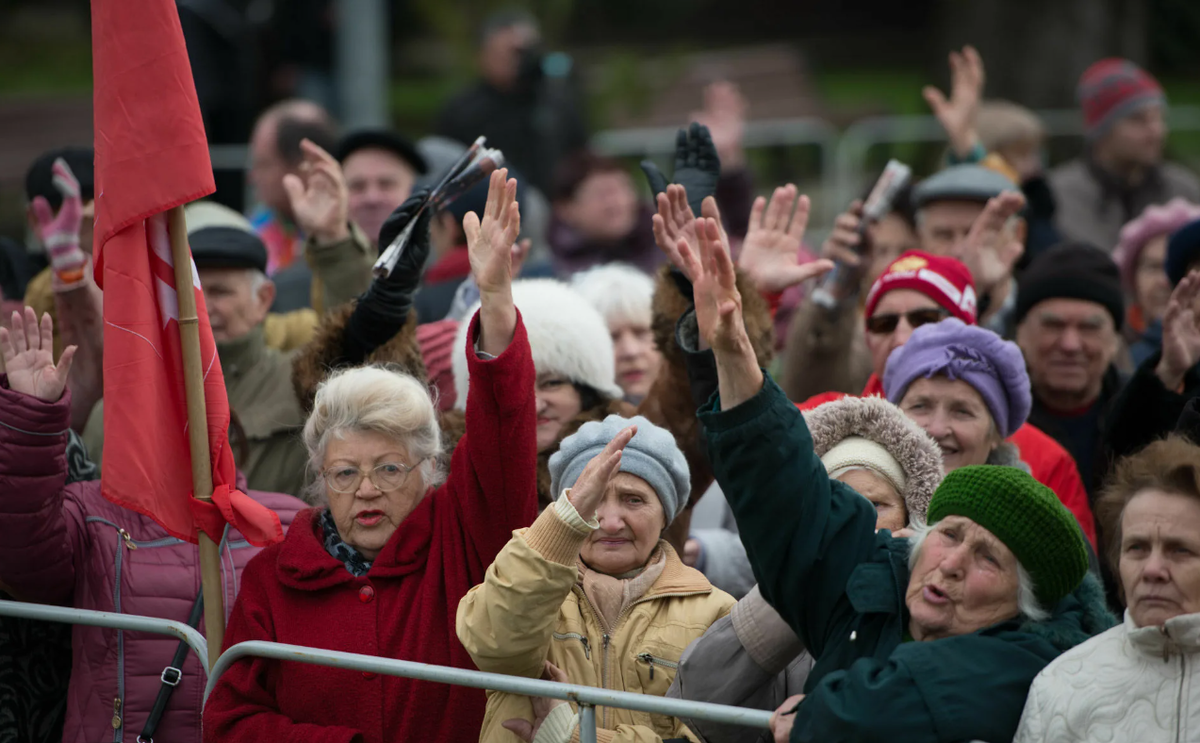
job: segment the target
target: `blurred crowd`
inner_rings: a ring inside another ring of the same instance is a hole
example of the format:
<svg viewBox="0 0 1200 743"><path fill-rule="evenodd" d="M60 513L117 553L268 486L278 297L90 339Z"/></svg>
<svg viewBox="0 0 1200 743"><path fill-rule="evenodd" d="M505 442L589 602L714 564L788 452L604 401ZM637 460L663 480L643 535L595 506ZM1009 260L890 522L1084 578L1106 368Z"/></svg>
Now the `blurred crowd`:
<svg viewBox="0 0 1200 743"><path fill-rule="evenodd" d="M343 131L320 95L287 99L262 111L249 129L254 205L244 214L209 200L186 206L187 233L233 412L230 437L244 492L280 515L287 537L261 551L231 527L219 542L228 627L225 644L264 640L773 711L769 732L601 706L598 741L1186 741L1200 726L1195 678L1200 631L1200 178L1164 157L1168 102L1156 78L1125 58L1097 60L1077 83L1086 140L1080 158L1048 168L1044 124L1019 102L984 99L985 63L972 47L950 53L951 89L923 91L947 138L944 167L907 185L882 216L846 203L823 244L805 242L811 203L794 185L756 182L742 148L748 106L735 85L715 82L679 134L670 174L644 162L649 202L624 164L589 151L579 104L557 60L540 52L535 19L510 12L488 19L480 34L479 79L446 103L433 132L415 142L387 128ZM26 179L30 245L0 240L0 586L7 598L200 622L198 550L103 496L103 296L92 277L93 149L67 146L32 156ZM562 743L582 739L574 703L259 658L239 660L203 701L204 672L170 637L0 618L0 740L353 741L415 740ZM504 153L506 166L442 209L424 209L430 191L479 135ZM375 260L403 234L412 234L391 274L374 277ZM209 90L235 96L234 82L195 71L209 126ZM814 301L814 282L840 282L841 303Z"/></svg>

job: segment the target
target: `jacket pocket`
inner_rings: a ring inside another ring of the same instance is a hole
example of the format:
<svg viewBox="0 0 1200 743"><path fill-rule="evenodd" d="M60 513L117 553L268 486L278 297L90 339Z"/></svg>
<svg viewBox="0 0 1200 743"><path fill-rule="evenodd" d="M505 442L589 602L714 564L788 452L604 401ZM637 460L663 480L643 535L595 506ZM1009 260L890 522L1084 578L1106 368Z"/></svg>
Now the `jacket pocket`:
<svg viewBox="0 0 1200 743"><path fill-rule="evenodd" d="M564 643L570 643L565 647L569 647L573 644L578 644L581 648L587 661L591 661L591 650L589 641L587 637L581 634L572 632L564 633L555 632L552 636L553 640Z"/></svg>
<svg viewBox="0 0 1200 743"><path fill-rule="evenodd" d="M633 659L642 693L661 697L665 696L675 677L679 664L680 650L663 646L644 646L635 651ZM674 717L658 714L649 714L651 726L656 734L665 739L679 737L682 724Z"/></svg>

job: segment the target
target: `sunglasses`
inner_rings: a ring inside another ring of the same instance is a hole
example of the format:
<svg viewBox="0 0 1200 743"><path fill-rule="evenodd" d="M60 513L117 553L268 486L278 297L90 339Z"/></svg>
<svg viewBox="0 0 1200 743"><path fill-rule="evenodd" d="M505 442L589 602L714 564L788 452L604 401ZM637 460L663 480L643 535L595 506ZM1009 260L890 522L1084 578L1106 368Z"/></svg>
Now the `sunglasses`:
<svg viewBox="0 0 1200 743"><path fill-rule="evenodd" d="M876 314L866 320L866 326L868 331L875 334L889 334L895 331L898 326L901 317L905 318L910 326L914 329L926 324L939 322L949 317L949 312L940 307L918 309L903 313Z"/></svg>

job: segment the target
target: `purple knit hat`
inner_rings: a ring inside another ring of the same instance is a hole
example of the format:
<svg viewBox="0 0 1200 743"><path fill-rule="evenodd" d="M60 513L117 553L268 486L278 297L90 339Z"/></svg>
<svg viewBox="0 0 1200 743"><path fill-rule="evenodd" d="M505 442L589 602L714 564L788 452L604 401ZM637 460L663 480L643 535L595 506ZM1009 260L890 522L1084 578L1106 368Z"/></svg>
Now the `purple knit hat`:
<svg viewBox="0 0 1200 743"><path fill-rule="evenodd" d="M1032 403L1030 383L1024 359L1017 345L1003 339L992 331L976 326L969 326L954 317L939 322L927 324L914 330L908 342L891 353L886 365L883 382L886 399L898 405L913 380L943 375L952 380L961 379L969 384L981 395L1003 437L1008 438L1024 424L1030 412Z"/></svg>

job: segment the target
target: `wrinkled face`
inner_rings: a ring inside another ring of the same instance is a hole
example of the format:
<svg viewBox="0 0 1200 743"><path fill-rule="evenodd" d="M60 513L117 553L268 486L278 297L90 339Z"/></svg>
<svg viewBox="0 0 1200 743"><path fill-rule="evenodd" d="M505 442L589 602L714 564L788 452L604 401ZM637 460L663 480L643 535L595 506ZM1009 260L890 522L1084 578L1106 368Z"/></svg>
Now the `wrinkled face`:
<svg viewBox="0 0 1200 743"><path fill-rule="evenodd" d="M536 42L538 37L537 30L531 25L520 23L509 27L496 30L486 38L480 51L480 67L483 78L500 90L507 90L515 84L519 72L520 56L523 49Z"/></svg>
<svg viewBox="0 0 1200 743"><path fill-rule="evenodd" d="M1189 496L1148 488L1133 496L1125 507L1122 517L1119 569L1124 598L1133 619L1139 627L1160 626L1168 619L1179 615L1200 613L1200 503Z"/></svg>
<svg viewBox="0 0 1200 743"><path fill-rule="evenodd" d="M1171 293L1170 282L1165 271L1166 248L1169 235L1161 235L1150 239L1145 245L1138 257L1135 276L1135 302L1142 310L1144 318L1148 321L1161 319L1165 313Z"/></svg>
<svg viewBox="0 0 1200 743"><path fill-rule="evenodd" d="M658 372L662 357L658 350L649 323L622 322L609 324L614 347L616 381L628 398L641 400L647 394Z"/></svg>
<svg viewBox="0 0 1200 743"><path fill-rule="evenodd" d="M274 298L274 286L269 280L264 281L256 293L254 289L255 274L252 270L236 268L203 268L198 271L210 323L215 341L228 341L240 339L265 320Z"/></svg>
<svg viewBox="0 0 1200 743"><path fill-rule="evenodd" d="M615 241L625 238L635 227L638 214L638 200L630 177L623 171L595 172L583 180L571 199L557 203L555 208L560 218L578 231L586 238L598 241Z"/></svg>
<svg viewBox="0 0 1200 743"><path fill-rule="evenodd" d="M1115 357L1118 347L1118 337L1113 320L1102 305L1090 301L1071 299L1049 299L1035 305L1018 327L1017 340L1029 369L1031 384L1036 395L1076 400L1079 406L1090 404L1099 396L1104 373Z"/></svg>
<svg viewBox="0 0 1200 743"><path fill-rule="evenodd" d="M875 506L877 513L876 529L887 529L894 532L905 527L907 523L906 507L902 497L886 479L872 472L862 469L856 469L841 474L836 479L846 484L862 495Z"/></svg>
<svg viewBox="0 0 1200 743"><path fill-rule="evenodd" d="M909 340L914 329L907 314L917 310L940 310L940 305L923 293L909 289L894 289L882 295L874 310L872 317L896 316L897 323L891 332L874 332L869 329L866 333L866 341L872 360L874 373L882 379L889 354Z"/></svg>
<svg viewBox="0 0 1200 743"><path fill-rule="evenodd" d="M666 524L665 512L654 489L642 478L626 472L618 472L611 480L596 514L599 528L591 534L581 549L580 556L590 568L611 576L619 576L644 566L654 549Z"/></svg>
<svg viewBox="0 0 1200 743"><path fill-rule="evenodd" d="M954 380L941 375L930 378L918 378L911 383L900 402L900 407L907 416L923 428L940 446L946 473L963 466L986 464L989 454L1001 443L990 413L979 391L963 380Z"/></svg>
<svg viewBox="0 0 1200 743"><path fill-rule="evenodd" d="M934 201L921 208L917 223L918 227L917 232L920 243L920 249L931 254L963 260L965 239L974 221L983 212L984 204L976 202L956 201Z"/></svg>
<svg viewBox="0 0 1200 743"><path fill-rule="evenodd" d="M1105 157L1125 166L1153 167L1161 162L1167 130L1162 105L1149 105L1121 118L1114 123L1108 133L1097 143L1098 151Z"/></svg>
<svg viewBox="0 0 1200 743"><path fill-rule="evenodd" d="M291 171L278 150L276 139L278 128L274 120L266 119L259 122L254 131L250 143L251 162L248 178L259 201L268 207L284 215L291 215L290 203L283 185L283 177Z"/></svg>
<svg viewBox="0 0 1200 743"><path fill-rule="evenodd" d="M1018 563L1011 551L990 532L969 519L959 516L947 516L937 523L924 542L912 570L905 600L910 613L910 632L915 641L930 640L968 634L1018 615Z"/></svg>
<svg viewBox="0 0 1200 743"><path fill-rule="evenodd" d="M536 383L537 441L538 453L542 452L553 446L558 440L564 427L582 411L581 398L578 390L565 375L550 373L538 374Z"/></svg>
<svg viewBox="0 0 1200 743"><path fill-rule="evenodd" d="M381 493L370 477L363 477L354 493L339 493L326 484L325 491L336 526L342 539L362 553L367 560L374 560L401 523L418 506L426 491L419 467L405 475L398 489ZM353 470L363 473L370 472L381 465L393 464L416 466L404 445L392 438L376 432L347 431L330 439L324 456L322 473Z"/></svg>
<svg viewBox="0 0 1200 743"><path fill-rule="evenodd" d="M894 213L889 213L869 227L871 245L870 264L864 278L864 293L894 260L905 252L918 248L919 244L916 233L904 219Z"/></svg>
<svg viewBox="0 0 1200 743"><path fill-rule="evenodd" d="M389 151L378 148L365 148L349 154L342 166L349 194L349 216L367 235L373 242L377 242L380 229L387 218L410 194L417 175L410 165Z"/></svg>

